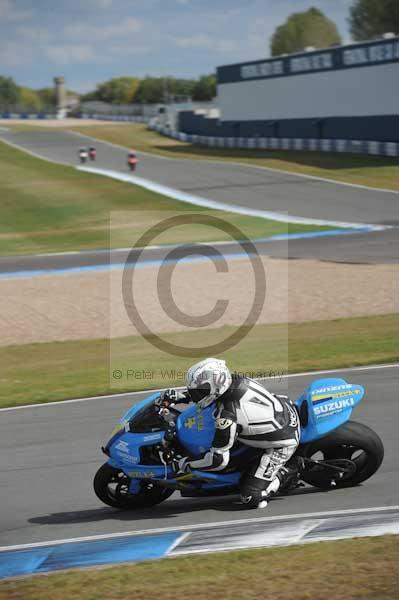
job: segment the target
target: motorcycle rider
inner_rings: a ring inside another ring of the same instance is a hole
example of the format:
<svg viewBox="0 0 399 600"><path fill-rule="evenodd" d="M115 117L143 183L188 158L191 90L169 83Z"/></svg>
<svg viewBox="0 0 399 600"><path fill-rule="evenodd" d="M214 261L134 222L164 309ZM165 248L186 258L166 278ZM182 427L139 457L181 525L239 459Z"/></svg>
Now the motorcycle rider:
<svg viewBox="0 0 399 600"><path fill-rule="evenodd" d="M84 163L88 157L88 151L86 147L81 147L79 150L78 155L81 163Z"/></svg>
<svg viewBox="0 0 399 600"><path fill-rule="evenodd" d="M129 167L131 170L135 170L138 160L136 154L132 149L131 151L129 151L127 158L127 163Z"/></svg>
<svg viewBox="0 0 399 600"><path fill-rule="evenodd" d="M96 148L92 146L89 149L89 157L91 161L95 161L96 159Z"/></svg>
<svg viewBox="0 0 399 600"><path fill-rule="evenodd" d="M195 402L200 409L215 405L215 421L216 429L211 449L202 458L193 460L188 457L181 458L178 462L180 472L186 472L192 469L219 471L227 467L230 457L230 451L236 440L245 445L262 449L263 451L256 463L244 476L240 485L241 502L248 508L263 508L267 506L267 498L273 493L277 492L284 477L284 466L294 453L299 443L300 427L298 415L295 408L286 396L278 396L271 393L258 383L248 378L231 374L224 360L208 358L193 365L188 371L186 380L187 394L180 394L173 390L168 390L164 396L175 402Z"/></svg>

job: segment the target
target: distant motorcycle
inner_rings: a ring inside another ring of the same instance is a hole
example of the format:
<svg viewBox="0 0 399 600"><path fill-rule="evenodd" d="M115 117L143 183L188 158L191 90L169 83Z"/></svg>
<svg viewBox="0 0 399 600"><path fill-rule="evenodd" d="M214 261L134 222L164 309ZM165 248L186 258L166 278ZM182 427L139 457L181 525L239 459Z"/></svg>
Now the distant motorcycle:
<svg viewBox="0 0 399 600"><path fill-rule="evenodd" d="M132 152L130 152L127 159L127 164L128 166L131 171L135 171L138 161L136 154Z"/></svg>
<svg viewBox="0 0 399 600"><path fill-rule="evenodd" d="M84 164L88 160L89 154L87 150L88 149L82 148L79 151L79 159L81 164Z"/></svg>
<svg viewBox="0 0 399 600"><path fill-rule="evenodd" d="M96 149L93 147L91 147L90 146L88 156L89 154L90 161L95 161L96 159Z"/></svg>
<svg viewBox="0 0 399 600"><path fill-rule="evenodd" d="M123 417L103 451L109 460L99 469L94 478L94 490L98 498L107 505L121 509L134 509L153 506L165 500L178 489L183 497L214 496L238 493L241 476L257 461L262 450L242 444L238 439L231 452L231 459L227 468L219 472L193 470L184 474L178 472L177 462L179 457L188 454L194 458L202 456L211 446L215 431L214 406L201 409L197 405L164 406L159 393L155 393L134 406ZM281 493L288 493L306 483L323 490L355 486L371 477L381 465L384 454L383 442L371 428L350 419L353 409L361 400L364 394L364 387L336 378L315 380L294 403L301 426L300 446L287 464L287 474L280 489Z"/></svg>

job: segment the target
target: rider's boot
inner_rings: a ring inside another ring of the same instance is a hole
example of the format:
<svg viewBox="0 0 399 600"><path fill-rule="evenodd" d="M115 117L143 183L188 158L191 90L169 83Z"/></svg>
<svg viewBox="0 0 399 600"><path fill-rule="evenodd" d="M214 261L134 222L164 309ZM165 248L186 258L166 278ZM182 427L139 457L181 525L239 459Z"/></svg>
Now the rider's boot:
<svg viewBox="0 0 399 600"><path fill-rule="evenodd" d="M241 493L241 503L247 508L266 508L268 504L268 499L270 495L276 493L280 486L280 480L277 476L270 482L254 477L252 477L247 479L242 488Z"/></svg>

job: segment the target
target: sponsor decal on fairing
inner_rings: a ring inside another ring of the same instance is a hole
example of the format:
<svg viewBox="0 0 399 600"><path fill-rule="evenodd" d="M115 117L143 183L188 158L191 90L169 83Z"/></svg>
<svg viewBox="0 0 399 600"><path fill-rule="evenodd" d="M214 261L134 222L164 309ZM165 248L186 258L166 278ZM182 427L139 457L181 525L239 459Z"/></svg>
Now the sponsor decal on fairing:
<svg viewBox="0 0 399 600"><path fill-rule="evenodd" d="M336 401L328 402L319 406L314 406L314 412L317 418L329 417L334 414L340 412L345 409L353 407L355 403L353 397L349 398Z"/></svg>

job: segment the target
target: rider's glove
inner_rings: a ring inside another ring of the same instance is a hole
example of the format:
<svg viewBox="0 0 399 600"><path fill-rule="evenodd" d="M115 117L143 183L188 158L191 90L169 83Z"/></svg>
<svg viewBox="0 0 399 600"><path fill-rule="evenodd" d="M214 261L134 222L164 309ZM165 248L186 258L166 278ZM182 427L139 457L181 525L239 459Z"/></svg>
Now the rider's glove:
<svg viewBox="0 0 399 600"><path fill-rule="evenodd" d="M166 405L184 403L189 403L190 399L188 394L179 390L173 389L166 389L161 395L159 401Z"/></svg>
<svg viewBox="0 0 399 600"><path fill-rule="evenodd" d="M166 389L161 396L161 398L163 402L176 403L178 399L178 391L174 389Z"/></svg>
<svg viewBox="0 0 399 600"><path fill-rule="evenodd" d="M175 400L174 399L176 392L175 390L167 390L160 394L159 398L155 401L155 405L157 409L158 414L167 421L169 421L170 410L169 409L173 404Z"/></svg>
<svg viewBox="0 0 399 600"><path fill-rule="evenodd" d="M165 409L174 404L178 399L178 392L174 389L166 389L155 402L156 405Z"/></svg>

